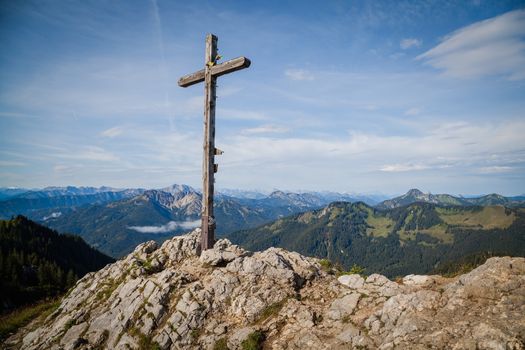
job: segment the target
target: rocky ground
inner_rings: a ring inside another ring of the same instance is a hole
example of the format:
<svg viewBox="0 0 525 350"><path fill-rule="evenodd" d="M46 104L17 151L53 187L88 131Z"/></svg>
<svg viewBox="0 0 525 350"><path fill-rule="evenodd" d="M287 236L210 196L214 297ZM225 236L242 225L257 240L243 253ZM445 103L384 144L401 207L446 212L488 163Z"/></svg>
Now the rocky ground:
<svg viewBox="0 0 525 350"><path fill-rule="evenodd" d="M63 300L59 308L44 321L35 322L10 338L4 346L8 348L35 349L209 349L331 349L525 349L525 258L490 258L486 263L467 274L451 279L435 276L407 276L396 283L376 273L365 278L358 275L343 275L338 278L312 258L275 248L253 253L245 251L226 240L219 240L213 249L200 254L198 228L193 233L171 239L159 247L153 242L143 243L129 256L81 279Z"/></svg>

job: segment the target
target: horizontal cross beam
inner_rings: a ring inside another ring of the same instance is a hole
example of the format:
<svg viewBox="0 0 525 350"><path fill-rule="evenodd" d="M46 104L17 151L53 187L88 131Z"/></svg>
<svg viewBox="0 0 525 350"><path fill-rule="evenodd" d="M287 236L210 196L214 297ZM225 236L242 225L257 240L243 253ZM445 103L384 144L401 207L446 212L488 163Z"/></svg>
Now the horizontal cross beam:
<svg viewBox="0 0 525 350"><path fill-rule="evenodd" d="M245 57L239 57L234 59L212 66L210 70L213 77L216 77L249 67L251 63L249 59ZM186 87L205 81L205 70L203 69L196 72L187 75L180 78L177 84L181 87Z"/></svg>

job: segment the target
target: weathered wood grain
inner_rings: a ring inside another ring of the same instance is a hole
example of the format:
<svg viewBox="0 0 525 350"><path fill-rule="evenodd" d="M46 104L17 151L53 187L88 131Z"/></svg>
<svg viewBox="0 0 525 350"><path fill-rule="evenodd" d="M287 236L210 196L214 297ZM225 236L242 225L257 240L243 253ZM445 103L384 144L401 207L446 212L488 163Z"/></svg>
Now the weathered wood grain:
<svg viewBox="0 0 525 350"><path fill-rule="evenodd" d="M216 92L216 79L212 73L212 67L206 63L210 62L214 62L217 54L217 37L209 33L206 39L205 72L205 106L204 117L205 121L204 126L204 137L203 176L203 197L202 220L201 250L213 248L214 243L214 234L215 226L213 209L214 179L215 169L214 165L215 147L215 114Z"/></svg>
<svg viewBox="0 0 525 350"><path fill-rule="evenodd" d="M211 67L211 72L212 76L217 77L233 72L247 68L250 66L251 62L248 58L244 57L240 57L215 65ZM196 72L184 76L179 79L178 84L181 87L186 87L205 81L205 68Z"/></svg>
<svg viewBox="0 0 525 350"><path fill-rule="evenodd" d="M214 231L215 233L215 222L213 208L214 182L215 182L214 175L218 170L218 166L214 160L215 155L221 155L223 152L215 147L215 116L216 94L216 79L220 76L249 67L251 63L249 59L245 57L239 57L220 64L215 64L217 57L217 44L218 38L212 34L208 34L206 38L205 68L196 72L181 77L178 82L179 87L187 87L201 82L205 82L204 134L203 153L203 180L202 219L201 250L212 249L215 242Z"/></svg>

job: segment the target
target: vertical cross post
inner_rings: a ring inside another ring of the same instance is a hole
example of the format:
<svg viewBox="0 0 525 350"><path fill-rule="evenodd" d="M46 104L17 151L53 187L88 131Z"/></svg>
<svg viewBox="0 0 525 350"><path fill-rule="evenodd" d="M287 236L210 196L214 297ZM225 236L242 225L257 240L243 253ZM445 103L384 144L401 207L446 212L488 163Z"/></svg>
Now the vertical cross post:
<svg viewBox="0 0 525 350"><path fill-rule="evenodd" d="M215 222L213 212L214 178L215 168L214 158L215 152L215 115L216 93L216 77L213 76L211 70L216 60L217 52L217 37L212 34L208 34L206 38L205 71L205 95L204 118L204 143L203 147L204 151L203 158L203 196L201 249L204 250L212 248L214 244L214 240Z"/></svg>
<svg viewBox="0 0 525 350"><path fill-rule="evenodd" d="M205 83L204 127L203 162L203 187L202 210L202 221L201 250L206 250L212 248L215 242L214 236L215 224L213 203L214 187L214 174L218 171L218 167L214 162L215 155L219 155L223 152L215 147L215 116L216 94L216 80L220 76L244 69L249 67L251 63L249 59L243 56L218 64L217 45L218 38L212 34L208 34L206 38L205 68L190 74L184 76L179 79L178 84L181 87L187 87L201 82Z"/></svg>

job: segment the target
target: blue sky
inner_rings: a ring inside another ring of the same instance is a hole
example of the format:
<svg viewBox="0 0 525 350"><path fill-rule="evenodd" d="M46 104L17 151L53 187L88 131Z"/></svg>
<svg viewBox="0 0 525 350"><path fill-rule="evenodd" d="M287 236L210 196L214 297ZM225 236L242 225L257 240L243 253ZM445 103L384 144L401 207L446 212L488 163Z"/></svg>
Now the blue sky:
<svg viewBox="0 0 525 350"><path fill-rule="evenodd" d="M251 68L219 78L216 143L225 153L218 160L220 169L216 181L218 188L317 190L396 194L414 187L435 193L476 194L495 192L509 195L525 193L525 5L523 1L174 1L1 1L0 9L0 186L40 187L54 185L76 185L128 187L162 187L176 182L201 187L203 84L182 89L176 85L179 77L204 67L204 38L209 31L219 36L219 52L227 59L243 55L252 59Z"/></svg>

